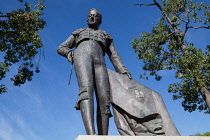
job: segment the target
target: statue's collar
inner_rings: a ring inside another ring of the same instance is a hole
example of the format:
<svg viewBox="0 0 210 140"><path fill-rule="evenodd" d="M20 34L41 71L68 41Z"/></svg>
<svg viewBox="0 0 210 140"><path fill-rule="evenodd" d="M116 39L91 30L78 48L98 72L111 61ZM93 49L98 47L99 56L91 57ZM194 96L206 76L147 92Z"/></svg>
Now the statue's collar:
<svg viewBox="0 0 210 140"><path fill-rule="evenodd" d="M89 27L86 29L91 30L95 30L93 31L101 30L97 28L98 29L91 28Z"/></svg>

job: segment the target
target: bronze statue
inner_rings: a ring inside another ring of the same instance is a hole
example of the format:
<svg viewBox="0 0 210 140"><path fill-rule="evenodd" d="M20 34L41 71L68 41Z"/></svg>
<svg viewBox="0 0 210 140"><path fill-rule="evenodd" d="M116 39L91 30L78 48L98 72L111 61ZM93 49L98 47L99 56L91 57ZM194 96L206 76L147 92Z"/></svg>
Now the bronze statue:
<svg viewBox="0 0 210 140"><path fill-rule="evenodd" d="M95 92L97 103L97 119L98 135L108 135L109 117L111 116L110 107L110 103L112 103L114 118L118 130L121 135L142 136L147 135L151 136L162 135L180 135L169 115L166 109L160 94L140 84L132 79L130 74L121 60L114 45L112 37L105 31L98 28L102 21L102 16L99 11L95 9L91 9L88 14L87 20L88 28L79 29L73 32L69 38L59 46L58 51L59 54L67 58L70 62L74 64L79 86L79 97L77 102L75 108L81 111L82 118L85 126L86 132L89 135L97 135L94 126L94 108L93 97ZM104 57L107 53L116 71L107 70ZM74 51L72 49L76 47Z"/></svg>
<svg viewBox="0 0 210 140"><path fill-rule="evenodd" d="M104 58L105 53L107 53L114 67L118 73L127 75L131 80L131 76L130 74L122 62L118 54L114 45L112 37L105 31L98 28L102 21L102 16L99 11L95 9L91 9L88 14L87 20L88 28L80 29L74 31L70 37L64 42L60 45L57 51L61 55L67 58L70 62L74 62L74 64L79 85L79 98L76 104L76 109L81 110L82 117L85 127L87 135L92 135L96 134L94 126L94 111L93 94L95 89L95 93L97 101L97 119L98 135L107 135L108 131L109 117L111 116L110 109L110 88L107 70ZM72 48L76 47L76 49L73 53Z"/></svg>

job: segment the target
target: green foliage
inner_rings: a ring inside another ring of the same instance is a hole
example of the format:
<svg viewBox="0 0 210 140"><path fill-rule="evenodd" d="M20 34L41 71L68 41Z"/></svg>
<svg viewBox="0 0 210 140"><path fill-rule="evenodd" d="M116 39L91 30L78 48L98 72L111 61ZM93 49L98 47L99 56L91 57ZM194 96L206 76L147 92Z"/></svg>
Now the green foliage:
<svg viewBox="0 0 210 140"><path fill-rule="evenodd" d="M135 52L138 54L138 58L143 60L144 64L142 68L146 71L149 71L150 75L155 76L155 80L161 80L161 75L158 74L158 71L163 70L172 70L172 69L176 71L175 78L180 79L180 83L173 83L169 85L168 91L174 93L173 98L174 100L179 99L184 99L182 103L183 108L190 112L197 110L201 111L205 110L205 113L210 113L206 102L210 102L204 99L201 92L201 88L207 89L209 95L210 83L210 45L207 45L206 50L207 51L199 49L192 43L187 42L185 39L186 34L189 29L197 29L201 28L210 29L210 6L205 5L205 3L194 0L162 0L162 3L160 4L155 0L153 0L154 4L149 4L152 6L157 6L162 14L162 15L150 33L144 31L139 37L135 37L131 42ZM145 74L144 74L139 77L144 78ZM141 5L146 5L144 4L138 4Z"/></svg>
<svg viewBox="0 0 210 140"><path fill-rule="evenodd" d="M43 4L44 0L38 0L36 5L29 4L23 0L19 0L24 6L24 8L21 8L8 13L4 13L0 12L0 48L1 54L4 59L0 61L0 80L6 77L7 72L9 72L12 65L15 64L19 65L17 72L11 80L15 86L19 86L27 81L31 81L32 79L34 68L33 70L34 64L34 58L43 46L43 45L38 33L43 29L46 23L42 18L42 10L46 9ZM0 87L0 94L6 92L7 90L6 86L3 83Z"/></svg>
<svg viewBox="0 0 210 140"><path fill-rule="evenodd" d="M193 135L190 136L210 136L210 132L207 132L203 134L198 133Z"/></svg>

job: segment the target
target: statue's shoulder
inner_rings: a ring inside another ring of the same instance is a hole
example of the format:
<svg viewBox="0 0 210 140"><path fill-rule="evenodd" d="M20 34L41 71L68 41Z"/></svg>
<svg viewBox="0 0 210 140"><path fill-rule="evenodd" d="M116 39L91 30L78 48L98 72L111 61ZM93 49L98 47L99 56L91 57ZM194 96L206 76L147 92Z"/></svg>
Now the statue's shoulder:
<svg viewBox="0 0 210 140"><path fill-rule="evenodd" d="M105 38L112 39L113 39L109 33L101 29L98 29L107 37Z"/></svg>
<svg viewBox="0 0 210 140"><path fill-rule="evenodd" d="M79 34L83 31L87 29L88 28L81 28L76 30L71 34L75 36Z"/></svg>

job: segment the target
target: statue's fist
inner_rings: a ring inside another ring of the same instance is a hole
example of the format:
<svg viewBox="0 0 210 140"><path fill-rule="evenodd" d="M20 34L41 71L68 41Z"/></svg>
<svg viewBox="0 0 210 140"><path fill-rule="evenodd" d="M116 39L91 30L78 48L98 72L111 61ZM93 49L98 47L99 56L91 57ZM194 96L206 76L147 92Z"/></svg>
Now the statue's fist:
<svg viewBox="0 0 210 140"><path fill-rule="evenodd" d="M70 51L68 54L67 58L69 62L73 63L73 51Z"/></svg>

